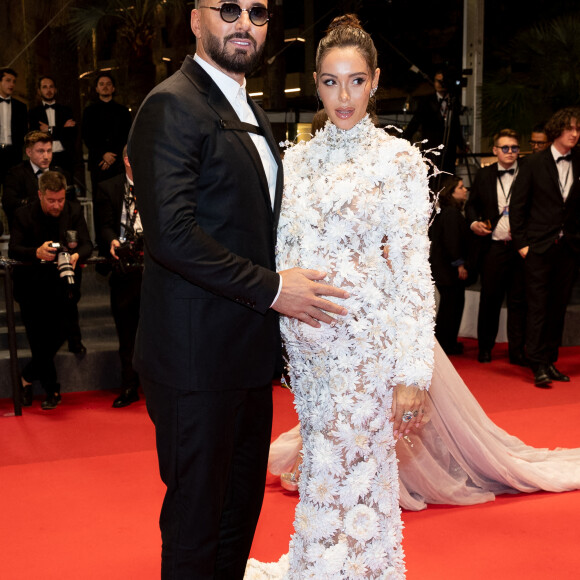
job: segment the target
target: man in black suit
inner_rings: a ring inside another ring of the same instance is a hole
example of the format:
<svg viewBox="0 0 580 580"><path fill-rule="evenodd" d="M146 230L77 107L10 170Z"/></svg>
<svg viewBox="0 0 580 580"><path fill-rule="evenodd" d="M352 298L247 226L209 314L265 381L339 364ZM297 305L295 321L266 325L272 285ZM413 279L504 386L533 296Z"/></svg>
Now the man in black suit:
<svg viewBox="0 0 580 580"><path fill-rule="evenodd" d="M114 100L115 86L114 80L110 73L102 72L95 79L95 89L98 99L86 107L83 114L81 131L83 139L88 149L88 167L91 174L92 192L94 197L97 193L98 183L125 172L122 157L122 150L126 143L132 121L131 114L127 108ZM100 225L96 224L95 232L100 232ZM99 200L94 200L95 204Z"/></svg>
<svg viewBox="0 0 580 580"><path fill-rule="evenodd" d="M481 285L478 320L479 362L491 362L491 353L497 336L502 303L507 294L507 331L509 347L509 358L511 363L527 366L524 350L525 340L525 320L526 314L524 262L513 244L510 227L509 205L514 186L517 181L522 163L518 158L519 150L519 135L511 129L503 129L494 136L493 152L499 161L477 171L466 208L466 216L471 229L478 237L479 246L478 259L480 265Z"/></svg>
<svg viewBox="0 0 580 580"><path fill-rule="evenodd" d="M132 364L135 340L139 319L140 297L142 278L142 229L140 217L137 209L132 172L125 148L122 153L125 166L125 173L99 183L99 205L94 209L99 215L99 221L102 225L101 238L103 243L99 250L100 255L112 256L115 260L109 281L111 292L111 308L119 341L119 353L121 365L121 394L113 401L113 407L118 408L125 407L138 400L139 377ZM120 261L117 251L122 244L124 248L131 248L130 256L123 256Z"/></svg>
<svg viewBox="0 0 580 580"><path fill-rule="evenodd" d="M510 221L514 245L525 259L527 311L526 354L533 370L536 387L549 388L551 381L569 381L569 377L559 371L555 366L561 341L566 310L578 268L580 247L580 154L574 150L580 136L580 108L566 108L555 113L546 126L546 132L552 144L549 148L530 157L521 170L515 185L510 205Z"/></svg>
<svg viewBox="0 0 580 580"><path fill-rule="evenodd" d="M10 68L1 68L0 73L0 186L4 183L7 171L22 161L22 150L24 137L28 129L27 112L26 105L12 96L16 84L17 72Z"/></svg>
<svg viewBox="0 0 580 580"><path fill-rule="evenodd" d="M67 232L73 230L77 232L77 246L67 254L74 273L77 265L90 257L92 246L81 206L65 200L66 179L60 172L48 171L39 178L38 200L20 208L15 212L9 245L9 256L14 259L29 263L14 269L14 295L20 306L21 315L33 357L22 371L23 405L32 405L32 381L39 380L47 395L41 407L46 410L54 409L61 402L60 387L57 378L54 357L67 336L68 325L67 317L70 301L78 298L79 281L77 276L62 276L67 270L63 250L67 250ZM61 244L61 249L54 248L53 244Z"/></svg>
<svg viewBox="0 0 580 580"><path fill-rule="evenodd" d="M180 70L154 89L141 106L128 143L146 244L140 315L134 362L144 388L148 410L155 425L160 472L167 489L160 520L162 535L162 578L242 580L263 497L272 418L271 380L280 363L281 349L277 311L295 317L317 327L333 320L328 313L343 314L347 312L321 295L346 297L348 293L319 282L326 273L296 268L276 274L274 249L282 189L282 167L277 146L264 112L246 97L245 76L258 61L266 39L268 12L266 3L248 0L220 5L211 0L202 0L192 12L191 25L198 42L196 56L187 56Z"/></svg>
<svg viewBox="0 0 580 580"><path fill-rule="evenodd" d="M70 175L74 175L75 149L75 144L77 128L72 111L69 107L56 102L57 91L54 79L49 76L41 76L38 83L38 94L42 104L29 110L29 121L30 129L50 133L53 139L52 148L54 164L65 169Z"/></svg>
<svg viewBox="0 0 580 580"><path fill-rule="evenodd" d="M454 174L456 170L457 147L463 148L463 140L460 123L460 102L450 90L447 75L442 71L437 71L434 76L433 83L435 92L420 99L416 112L403 133L404 138L411 141L418 130L421 135L421 140L427 140L422 149L429 149L444 145L439 155L429 155L436 166L443 171Z"/></svg>

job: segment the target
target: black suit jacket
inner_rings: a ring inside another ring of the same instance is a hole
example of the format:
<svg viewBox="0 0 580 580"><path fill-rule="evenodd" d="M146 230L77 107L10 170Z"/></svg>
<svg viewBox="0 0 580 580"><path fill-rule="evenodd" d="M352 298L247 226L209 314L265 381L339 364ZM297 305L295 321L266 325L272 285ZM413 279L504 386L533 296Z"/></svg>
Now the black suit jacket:
<svg viewBox="0 0 580 580"><path fill-rule="evenodd" d="M269 308L279 288L279 275L275 273L274 251L283 180L281 160L267 118L261 109L249 101L278 165L275 203L272 209L267 181L259 154L247 132L227 128L240 121L226 98L211 78L191 57L187 57L180 70L153 90L141 106L129 139L129 151L146 245L140 320L135 349L135 368L150 380L185 390L219 390L265 386L271 379L279 361L280 347L278 316Z"/></svg>
<svg viewBox="0 0 580 580"><path fill-rule="evenodd" d="M544 151L531 156L521 170L513 190L510 206L510 222L513 240L517 249L529 246L531 251L543 254L559 237L559 233L563 231L563 238L576 252L580 251L580 153L573 151L570 169L572 182L572 186L565 202L562 197L559 186L558 171L550 147Z"/></svg>
<svg viewBox="0 0 580 580"><path fill-rule="evenodd" d="M38 199L38 178L35 174L29 159L10 169L6 176L2 201L2 206L6 214L9 224L12 223L14 212L20 207ZM67 180L68 185L66 194L69 201L76 201L76 198L69 174L61 168L52 165L49 169L61 172Z"/></svg>
<svg viewBox="0 0 580 580"><path fill-rule="evenodd" d="M24 138L28 130L27 108L24 103L12 97L11 100L11 131L12 147L5 151L3 166L4 172L8 168L12 167L22 161Z"/></svg>
<svg viewBox="0 0 580 580"><path fill-rule="evenodd" d="M68 153L72 153L74 150L77 131L77 127L64 127L65 122L73 118L72 108L55 102L55 125L51 132L52 136L55 141L60 141L64 148ZM30 130L40 130L40 122L48 124L48 118L44 107L42 104L29 110L29 120Z"/></svg>
<svg viewBox="0 0 580 580"><path fill-rule="evenodd" d="M59 242L66 246L66 230L77 230L78 246L72 251L79 254L79 261L77 265L85 261L90 257L92 250L92 245L81 205L77 203L66 201L63 210L58 218L50 218L43 213L38 197L35 202L26 205L15 212L9 244L9 257L14 259L34 264L16 268L14 274L14 289L16 299L20 301L28 298L45 300L50 308L50 298L60 291L62 286L56 267L50 264L41 264L36 255L37 248L47 241Z"/></svg>
<svg viewBox="0 0 580 580"><path fill-rule="evenodd" d="M24 103L12 97L11 131L12 133L12 145L19 150L20 157L22 154L22 149L24 142L24 138L28 130L27 108Z"/></svg>
<svg viewBox="0 0 580 580"><path fill-rule="evenodd" d="M82 136L89 153L88 162L89 170L93 171L98 170L98 165L101 161L104 153L109 152L116 153L118 158L106 174L110 177L123 172L123 166L122 151L127 142L128 133L131 127L132 120L130 111L124 106L112 100L108 102L97 100L86 107L83 113L82 124Z"/></svg>

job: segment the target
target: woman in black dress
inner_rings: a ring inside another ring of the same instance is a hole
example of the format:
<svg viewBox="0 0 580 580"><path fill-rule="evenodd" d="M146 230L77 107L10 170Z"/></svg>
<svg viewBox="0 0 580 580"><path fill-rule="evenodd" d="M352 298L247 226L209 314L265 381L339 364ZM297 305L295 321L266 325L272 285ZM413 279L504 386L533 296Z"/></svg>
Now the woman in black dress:
<svg viewBox="0 0 580 580"><path fill-rule="evenodd" d="M429 231L431 243L430 259L433 277L440 296L439 306L436 318L435 335L446 354L461 354L464 346L457 341L465 300L465 281L468 275L469 228L462 212L467 196L467 190L461 178L454 175L444 177L438 202L440 210L435 217Z"/></svg>

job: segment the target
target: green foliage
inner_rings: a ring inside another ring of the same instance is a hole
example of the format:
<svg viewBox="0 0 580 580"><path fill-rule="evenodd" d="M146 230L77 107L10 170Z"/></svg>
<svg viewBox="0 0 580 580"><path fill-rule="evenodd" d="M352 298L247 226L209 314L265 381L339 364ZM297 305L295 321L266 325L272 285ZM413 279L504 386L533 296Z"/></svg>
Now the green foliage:
<svg viewBox="0 0 580 580"><path fill-rule="evenodd" d="M484 135L491 137L498 130L508 127L516 130L523 134L528 134L533 125L548 118L552 113L565 106L580 105L580 13L555 18L524 31L512 40L510 54L510 65L500 72L492 76L486 76L482 89L482 99L484 124L483 129Z"/></svg>

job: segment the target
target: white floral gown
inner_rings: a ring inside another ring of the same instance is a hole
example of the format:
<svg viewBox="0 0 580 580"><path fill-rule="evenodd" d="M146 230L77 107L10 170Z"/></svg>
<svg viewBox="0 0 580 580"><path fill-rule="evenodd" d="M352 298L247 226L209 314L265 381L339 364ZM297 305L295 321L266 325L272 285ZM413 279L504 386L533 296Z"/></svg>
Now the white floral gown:
<svg viewBox="0 0 580 580"><path fill-rule="evenodd" d="M342 301L350 313L335 325L315 329L294 319L283 318L282 330L289 361L289 370L304 443L304 457L300 479L300 494L290 546L288 579L396 579L405 577L400 513L398 475L392 424L389 420L393 386L398 383L428 388L431 379L433 358L433 294L428 257L427 227L430 210L426 167L419 152L404 140L392 137L365 118L349 131L340 130L330 123L311 140L288 149L284 161L286 184L278 233L277 268L281 270L297 266L327 271L327 282L349 291L351 297ZM383 257L382 246L389 248L389 262Z"/></svg>

